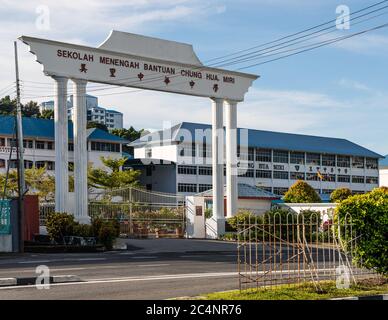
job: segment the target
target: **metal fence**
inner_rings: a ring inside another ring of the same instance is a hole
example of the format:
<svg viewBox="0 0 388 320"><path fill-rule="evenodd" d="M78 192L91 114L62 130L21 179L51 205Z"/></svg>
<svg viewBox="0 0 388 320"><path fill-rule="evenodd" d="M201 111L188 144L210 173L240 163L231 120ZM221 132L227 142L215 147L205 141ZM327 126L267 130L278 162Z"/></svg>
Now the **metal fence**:
<svg viewBox="0 0 388 320"><path fill-rule="evenodd" d="M135 237L182 237L185 231L185 208L184 197L179 195L156 192L131 187L109 191L89 193L89 198L88 211L91 218L100 218L106 220L113 220L120 223L120 232L122 236ZM40 225L45 226L48 214L55 211L55 203L40 203Z"/></svg>
<svg viewBox="0 0 388 320"><path fill-rule="evenodd" d="M320 281L325 280L336 280L340 278L351 283L357 283L358 279L362 278L377 277L377 272L363 268L363 260L355 255L355 248L362 235L357 235L354 229L354 225L350 214L341 222L335 222L329 215L323 222L320 212L315 213L310 211L308 215L303 213L285 212L268 213L262 216L248 215L237 222L238 262L239 284L240 290L251 288L269 288L281 284L294 285L303 282L313 282L317 290L321 290Z"/></svg>

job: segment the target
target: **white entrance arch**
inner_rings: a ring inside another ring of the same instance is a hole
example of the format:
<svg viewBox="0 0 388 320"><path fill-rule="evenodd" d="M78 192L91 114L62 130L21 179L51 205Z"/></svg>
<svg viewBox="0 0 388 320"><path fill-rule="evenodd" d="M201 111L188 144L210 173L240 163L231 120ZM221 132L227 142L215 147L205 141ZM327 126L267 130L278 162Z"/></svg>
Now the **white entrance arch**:
<svg viewBox="0 0 388 320"><path fill-rule="evenodd" d="M113 30L106 40L97 48L25 36L18 38L30 47L30 52L36 55L37 61L42 64L44 74L53 78L55 83L55 124L56 174L55 211L66 212L68 208L68 181L67 100L67 83L70 78L74 86L74 142L75 218L82 222L88 222L87 165L86 134L86 103L85 99L87 82L92 82L211 98L212 103L213 193L213 215L217 221L217 229L219 234L223 233L224 209L223 196L223 148L224 144L223 115L224 103L226 116L226 149L227 215L231 216L235 213L237 198L236 156L237 148L237 103L242 101L249 88L258 76L249 74L207 67L200 62L191 45Z"/></svg>

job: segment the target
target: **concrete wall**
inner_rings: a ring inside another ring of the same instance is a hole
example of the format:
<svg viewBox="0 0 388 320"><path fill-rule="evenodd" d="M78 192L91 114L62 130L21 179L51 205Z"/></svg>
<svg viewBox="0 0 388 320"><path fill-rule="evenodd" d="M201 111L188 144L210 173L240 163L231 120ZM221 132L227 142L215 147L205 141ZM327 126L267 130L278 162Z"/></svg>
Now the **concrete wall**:
<svg viewBox="0 0 388 320"><path fill-rule="evenodd" d="M383 186L388 187L388 168L383 168L385 169L381 169L379 173L380 174L379 179L380 186Z"/></svg>

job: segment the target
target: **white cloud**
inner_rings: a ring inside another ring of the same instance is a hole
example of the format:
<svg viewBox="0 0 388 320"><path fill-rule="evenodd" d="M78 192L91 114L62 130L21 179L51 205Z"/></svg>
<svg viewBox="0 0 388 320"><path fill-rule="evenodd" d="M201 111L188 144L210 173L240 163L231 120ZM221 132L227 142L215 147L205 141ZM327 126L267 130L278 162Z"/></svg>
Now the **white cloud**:
<svg viewBox="0 0 388 320"><path fill-rule="evenodd" d="M360 91L368 91L366 92L374 91L366 85L360 82L353 80L345 78L341 78L337 83L339 86L350 89L354 89Z"/></svg>

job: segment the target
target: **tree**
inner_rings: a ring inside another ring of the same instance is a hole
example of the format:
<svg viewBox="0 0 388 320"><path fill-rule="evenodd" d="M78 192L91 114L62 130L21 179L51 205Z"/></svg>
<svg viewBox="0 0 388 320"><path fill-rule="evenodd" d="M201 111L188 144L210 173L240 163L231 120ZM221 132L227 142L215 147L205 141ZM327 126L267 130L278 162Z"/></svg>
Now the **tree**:
<svg viewBox="0 0 388 320"><path fill-rule="evenodd" d="M16 99L11 100L10 96L4 96L0 101L0 114L3 115L13 115L16 109Z"/></svg>
<svg viewBox="0 0 388 320"><path fill-rule="evenodd" d="M140 138L142 134L146 133L145 132L143 128L138 131L131 126L129 129L121 128L123 129L114 129L110 132L113 134L127 140L131 142L136 140Z"/></svg>
<svg viewBox="0 0 388 320"><path fill-rule="evenodd" d="M124 171L120 169L126 162L127 158L123 157L123 158L116 159L101 157L101 160L108 170L100 168L96 168L90 167L88 171L88 181L90 186L95 188L111 190L116 188L120 188L128 186L134 186L138 185L138 178L141 173L139 170L126 170Z"/></svg>
<svg viewBox="0 0 388 320"><path fill-rule="evenodd" d="M287 192L284 197L284 201L287 203L320 203L321 199L315 190L307 183L303 181L299 180L295 183L295 184L291 186Z"/></svg>
<svg viewBox="0 0 388 320"><path fill-rule="evenodd" d="M331 193L330 198L331 202L340 202L350 197L352 194L351 190L348 188L338 188Z"/></svg>
<svg viewBox="0 0 388 320"><path fill-rule="evenodd" d="M33 168L25 170L25 181L27 189L27 194L32 194L37 195L42 198L46 201L50 200L54 197L55 187L55 177L47 173L46 166L41 168ZM18 191L17 176L17 170L11 170L8 177L6 191L6 196L10 197L16 195ZM0 182L1 192L3 192L6 178L6 174L0 174Z"/></svg>
<svg viewBox="0 0 388 320"><path fill-rule="evenodd" d="M46 109L42 111L39 117L43 119L54 119L54 111L52 110Z"/></svg>
<svg viewBox="0 0 388 320"><path fill-rule="evenodd" d="M368 193L354 196L340 202L336 209L335 222L344 225L353 226L341 229L341 238L345 240L357 237L357 241L352 241L355 258L359 265L370 269L374 269L383 274L388 275L388 194L387 189L381 188L377 188Z"/></svg>
<svg viewBox="0 0 388 320"><path fill-rule="evenodd" d="M25 117L39 117L40 115L39 107L37 102L31 101L24 105L22 105L22 115Z"/></svg>
<svg viewBox="0 0 388 320"><path fill-rule="evenodd" d="M107 132L109 131L106 125L104 124L92 121L90 121L87 123L87 127L88 129L91 128L97 128Z"/></svg>

